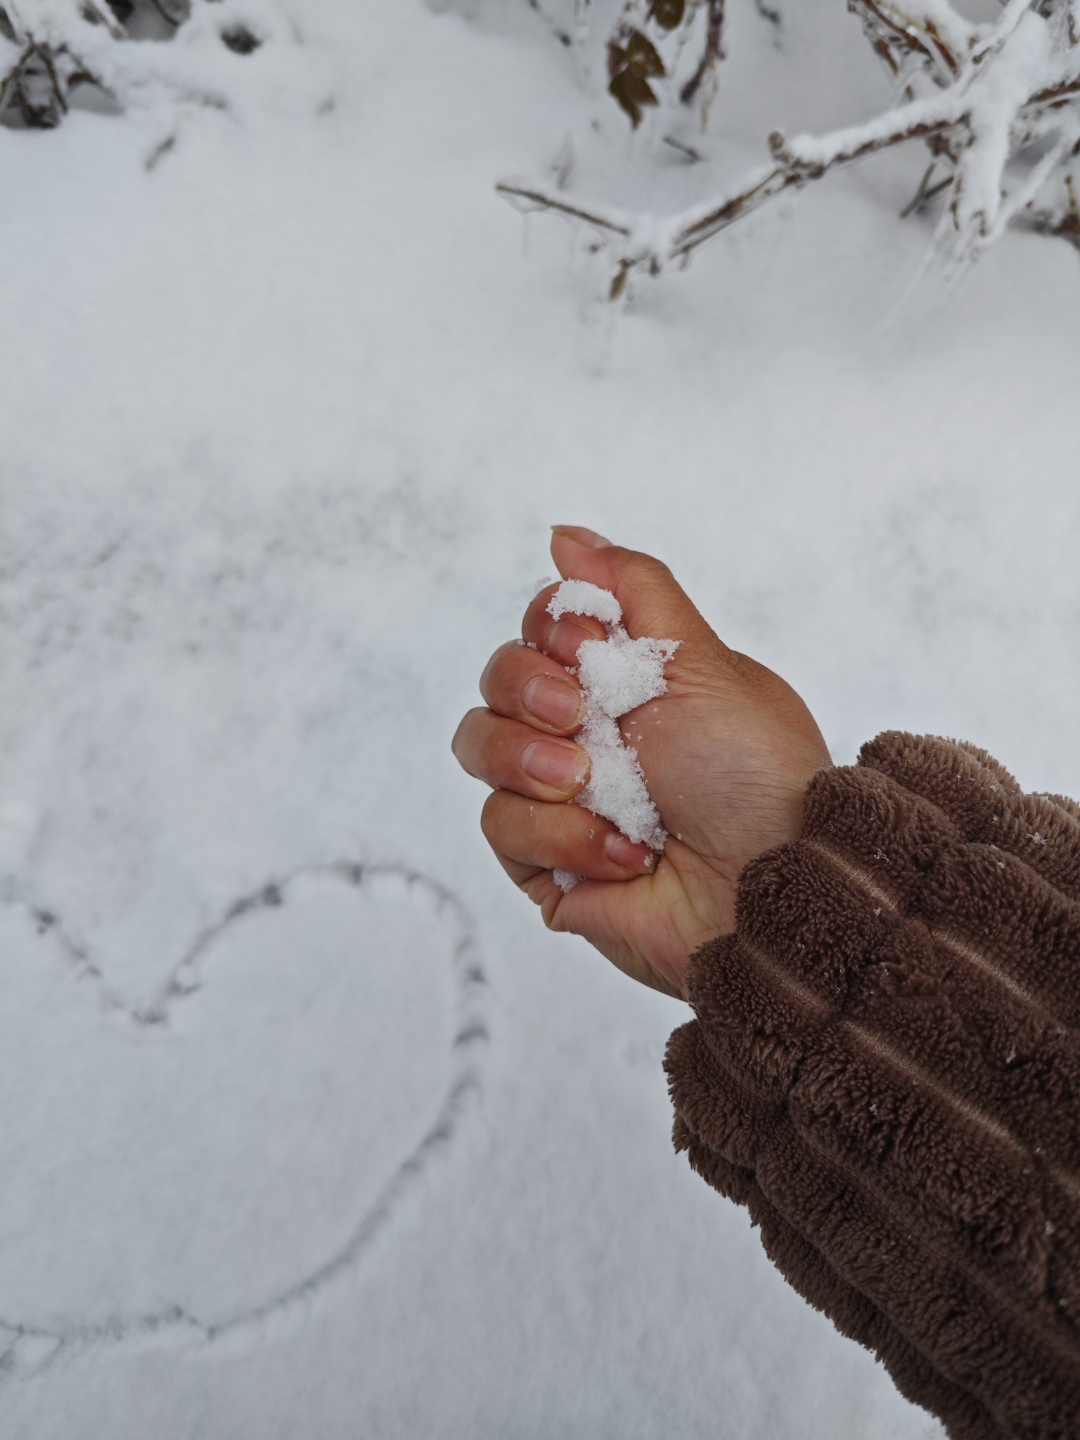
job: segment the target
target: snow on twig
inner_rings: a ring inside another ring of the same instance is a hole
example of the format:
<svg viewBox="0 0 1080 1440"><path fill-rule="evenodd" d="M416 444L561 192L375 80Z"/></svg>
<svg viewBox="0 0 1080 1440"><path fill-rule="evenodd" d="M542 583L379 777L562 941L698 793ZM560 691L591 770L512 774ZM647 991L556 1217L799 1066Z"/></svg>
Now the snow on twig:
<svg viewBox="0 0 1080 1440"><path fill-rule="evenodd" d="M753 170L731 189L665 219L631 215L571 199L540 184L504 179L496 190L520 208L559 212L594 229L614 257L611 298L619 296L629 275L638 269L656 275L785 190L798 190L834 170L896 145L922 139L935 157L906 213L947 192L947 202L935 236L937 248L954 264L972 260L1013 221L1080 242L1080 220L1070 166L1080 148L1080 0L1009 0L995 24L974 24L958 14L947 0L915 0L902 6L885 0L848 0L873 47L896 80L899 104L865 122L818 136L769 136L772 163ZM939 165L946 174L931 188L931 172Z"/></svg>

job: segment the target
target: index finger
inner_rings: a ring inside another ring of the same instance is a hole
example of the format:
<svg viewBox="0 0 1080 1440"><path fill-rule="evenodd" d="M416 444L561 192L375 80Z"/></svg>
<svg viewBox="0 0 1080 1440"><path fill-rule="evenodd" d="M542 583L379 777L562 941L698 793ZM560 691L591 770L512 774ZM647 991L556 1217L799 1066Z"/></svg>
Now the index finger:
<svg viewBox="0 0 1080 1440"><path fill-rule="evenodd" d="M522 626L522 635L527 645L534 645L542 652L566 667L576 666L578 651L584 640L606 640L605 628L595 617L567 615L556 621L550 614L547 608L558 587L557 583L546 587L537 595L526 610Z"/></svg>
<svg viewBox="0 0 1080 1440"><path fill-rule="evenodd" d="M580 728L584 710L584 697L576 680L568 674L565 667L536 649L528 647L519 642L509 642L495 652L481 676L480 685L481 694L490 709L501 715L557 734L568 734Z"/></svg>

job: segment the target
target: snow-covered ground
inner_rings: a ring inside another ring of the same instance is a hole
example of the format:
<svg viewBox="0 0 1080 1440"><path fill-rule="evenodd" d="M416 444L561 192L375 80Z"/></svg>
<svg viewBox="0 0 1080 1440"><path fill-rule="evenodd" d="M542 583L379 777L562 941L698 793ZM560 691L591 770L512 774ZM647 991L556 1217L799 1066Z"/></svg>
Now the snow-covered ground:
<svg viewBox="0 0 1080 1440"><path fill-rule="evenodd" d="M661 1048L685 1007L633 987L578 940L549 936L488 855L477 826L481 792L451 761L448 742L490 649L513 634L536 580L550 573L547 526L578 522L666 558L725 638L787 676L810 703L839 762L885 726L959 735L989 747L1031 788L1080 793L1076 437L1080 263L1066 243L1008 234L956 291L916 276L933 220L897 220L925 165L901 151L830 179L711 242L686 273L638 283L624 311L602 302L608 272L561 220L521 217L493 193L498 177L563 174L569 195L664 212L707 194L762 156L767 131L840 125L881 108L886 86L838 0L783 1L780 32L747 0L732 0L720 95L698 165L637 135L525 0L443 5L251 0L270 37L253 55L220 54L212 77L226 108L159 83L121 117L75 112L53 133L0 131L0 475L3 481L0 1115L0 1436L23 1440L556 1436L758 1440L928 1440L941 1430L777 1279L742 1213L710 1192L671 1151Z"/></svg>

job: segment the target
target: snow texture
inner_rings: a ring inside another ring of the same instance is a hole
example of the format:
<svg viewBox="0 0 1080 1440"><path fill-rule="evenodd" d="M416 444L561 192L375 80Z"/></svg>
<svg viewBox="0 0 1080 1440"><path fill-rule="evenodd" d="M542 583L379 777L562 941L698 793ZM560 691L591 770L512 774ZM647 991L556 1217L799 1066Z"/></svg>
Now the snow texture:
<svg viewBox="0 0 1080 1440"><path fill-rule="evenodd" d="M706 134L692 113L669 117L696 163L626 119L548 24L555 1L196 0L174 40L119 41L124 113L72 109L54 131L0 129L0 607L0 1356L1 1440L400 1440L551 1440L929 1440L941 1430L778 1278L745 1214L709 1190L672 1149L662 1047L687 1007L630 983L576 936L549 933L491 855L478 826L483 793L447 753L488 656L517 632L554 523L579 523L662 557L727 644L781 673L807 701L839 763L884 727L965 737L992 750L1030 790L1080 795L1077 427L1079 268L1067 244L1008 230L956 292L911 292L934 222L899 218L926 166L915 150L890 150L753 216L615 312L600 301L611 272L566 226L516 215L492 190L498 176L524 170L638 213L678 214L745 175L770 127L824 135L886 110L892 99L844 5L782 1L782 45L750 0L729 0L721 85ZM238 24L265 38L249 55L224 46L216 27Z"/></svg>
<svg viewBox="0 0 1080 1440"><path fill-rule="evenodd" d="M576 738L590 757L590 779L574 802L613 823L633 841L661 852L668 837L651 797L635 750L624 743L617 719L667 692L664 669L680 642L643 637L631 639L621 623L622 611L617 598L609 591L580 580L565 580L557 589L546 608L556 620L568 612L595 617L606 627L607 640L585 640L578 649L577 673L585 698L584 719ZM557 869L553 877L566 894L580 878Z"/></svg>
<svg viewBox="0 0 1080 1440"><path fill-rule="evenodd" d="M621 627L622 609L614 594L586 581L570 579L562 582L553 595L546 609L556 621L568 612L594 617L610 628Z"/></svg>

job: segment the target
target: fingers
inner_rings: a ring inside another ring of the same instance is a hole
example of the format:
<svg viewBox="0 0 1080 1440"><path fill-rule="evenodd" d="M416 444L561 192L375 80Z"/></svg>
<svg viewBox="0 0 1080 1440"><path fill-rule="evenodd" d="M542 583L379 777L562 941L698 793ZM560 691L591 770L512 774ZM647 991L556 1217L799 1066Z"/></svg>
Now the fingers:
<svg viewBox="0 0 1080 1440"><path fill-rule="evenodd" d="M568 578L584 579L612 592L621 604L624 625L632 637L647 635L683 642L665 673L677 690L681 684L734 677L740 658L724 646L672 576L667 567L653 557L612 545L580 527L558 526L552 538L552 554L561 573ZM605 639L606 632L600 622L591 617L566 615L556 622L547 611L555 586L542 591L527 608L521 632L526 642L565 666L575 667L580 644L586 639Z"/></svg>
<svg viewBox="0 0 1080 1440"><path fill-rule="evenodd" d="M632 636L648 635L690 642L716 641L713 632L665 565L649 555L615 546L579 527L556 526L550 550L562 576L586 580L614 593L622 608L624 625ZM555 652L559 637L551 636L556 624L545 612L550 595L545 592L530 605L523 631L524 637L564 663L575 663ZM600 623L582 618L573 620L595 638L604 638ZM569 617L558 624L571 623Z"/></svg>
<svg viewBox="0 0 1080 1440"><path fill-rule="evenodd" d="M556 622L548 612L547 607L557 587L553 585L541 591L530 604L523 619L522 634L527 644L537 646L539 651L559 662L561 666L575 667L577 663L578 650L584 640L605 640L606 632L601 622L592 617L567 615Z"/></svg>
<svg viewBox="0 0 1080 1440"><path fill-rule="evenodd" d="M480 690L490 709L501 715L553 733L569 733L580 727L584 710L584 696L576 680L555 660L518 642L510 642L495 652L481 676Z"/></svg>
<svg viewBox="0 0 1080 1440"><path fill-rule="evenodd" d="M622 881L654 871L657 858L646 846L633 843L608 822L577 806L562 804L538 804L502 788L487 798L481 818L482 831L509 876L519 885L524 885L540 872L560 869L591 879L606 881Z"/></svg>
<svg viewBox="0 0 1080 1440"><path fill-rule="evenodd" d="M532 726L494 714L491 710L477 708L468 712L460 724L452 745L453 753L467 772L495 788L515 791L520 795L547 802L565 802L581 791L589 777L589 756L583 748L568 739L539 735Z"/></svg>

